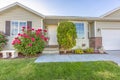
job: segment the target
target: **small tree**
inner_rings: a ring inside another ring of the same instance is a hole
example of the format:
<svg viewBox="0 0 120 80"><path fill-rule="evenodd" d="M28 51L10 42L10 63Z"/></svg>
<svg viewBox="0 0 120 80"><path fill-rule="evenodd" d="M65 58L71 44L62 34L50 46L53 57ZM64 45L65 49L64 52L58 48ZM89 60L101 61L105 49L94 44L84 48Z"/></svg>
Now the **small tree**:
<svg viewBox="0 0 120 80"><path fill-rule="evenodd" d="M66 54L66 50L69 49L70 49L76 45L76 36L77 38L76 32L76 28L74 24L75 23L69 22L60 22L60 23L57 30L57 37L60 48L64 49L64 50Z"/></svg>

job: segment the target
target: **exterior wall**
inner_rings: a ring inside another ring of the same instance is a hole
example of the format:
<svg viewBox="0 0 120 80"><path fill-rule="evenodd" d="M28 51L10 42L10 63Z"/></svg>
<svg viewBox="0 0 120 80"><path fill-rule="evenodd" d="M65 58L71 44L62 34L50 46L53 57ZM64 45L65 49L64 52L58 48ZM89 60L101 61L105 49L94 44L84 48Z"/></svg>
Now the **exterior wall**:
<svg viewBox="0 0 120 80"><path fill-rule="evenodd" d="M120 19L120 9L104 17L105 18L109 18L116 19Z"/></svg>
<svg viewBox="0 0 120 80"><path fill-rule="evenodd" d="M20 7L15 7L13 8L12 8L8 10L7 10L1 14L0 15L0 31L4 31L5 33L5 21L17 20L24 21L32 21L32 24L33 28L38 29L36 28L40 28L41 24L41 20L42 18L24 9ZM13 47L11 47L11 43L13 39L13 37L9 36L8 39L8 41L9 39L8 44L5 49L13 49Z"/></svg>
<svg viewBox="0 0 120 80"><path fill-rule="evenodd" d="M95 52L98 48L102 47L102 37L97 37L96 34L97 30L96 32L96 21L95 21L91 23L90 24L90 35L92 36L89 36L89 43L90 47L95 49Z"/></svg>
<svg viewBox="0 0 120 80"><path fill-rule="evenodd" d="M72 49L80 48L84 48L82 49L89 48L89 44L88 33L88 22L83 22L85 26L85 39L76 39L76 46ZM52 32L52 34L56 34L57 36L57 26L59 25L46 25L48 30L48 36L51 37L53 36L50 36L49 29L50 28L55 28L56 26L55 32ZM83 21L81 21L70 21L74 23L81 22ZM57 41L53 41L56 42L52 44L54 45L55 44L58 44ZM55 38L58 36L54 37L54 40L58 40ZM48 42L48 44L49 44L49 43ZM50 43L50 45L51 45L51 44Z"/></svg>
<svg viewBox="0 0 120 80"><path fill-rule="evenodd" d="M95 28L94 32L95 36L90 38L90 47L92 47L96 50L101 47L102 47L102 30L105 29L113 29L111 30L116 29L120 29L120 22L97 22L95 21L94 25L95 23L94 28L95 26L94 30Z"/></svg>

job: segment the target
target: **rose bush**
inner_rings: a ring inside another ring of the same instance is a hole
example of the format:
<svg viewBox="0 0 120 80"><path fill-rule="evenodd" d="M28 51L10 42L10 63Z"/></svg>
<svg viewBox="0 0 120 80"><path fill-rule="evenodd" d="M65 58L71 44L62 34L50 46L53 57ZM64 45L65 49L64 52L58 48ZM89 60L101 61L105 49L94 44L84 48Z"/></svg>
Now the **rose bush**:
<svg viewBox="0 0 120 80"><path fill-rule="evenodd" d="M2 50L7 42L7 39L4 33L2 32L0 32L0 52Z"/></svg>
<svg viewBox="0 0 120 80"><path fill-rule="evenodd" d="M45 37L47 30L44 30L40 29L36 30L32 28L32 29L28 27L23 27L22 29L22 33L19 33L17 37L13 40L12 44L17 51L20 52L25 55L29 55L36 54L42 52L44 48L46 43L48 40L48 39L49 38Z"/></svg>

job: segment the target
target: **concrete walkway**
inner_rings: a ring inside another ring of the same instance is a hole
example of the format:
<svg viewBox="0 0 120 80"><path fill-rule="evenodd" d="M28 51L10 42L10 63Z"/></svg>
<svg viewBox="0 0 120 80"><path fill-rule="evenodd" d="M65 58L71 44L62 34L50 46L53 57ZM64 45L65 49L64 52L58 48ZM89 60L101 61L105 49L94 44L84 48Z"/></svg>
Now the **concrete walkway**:
<svg viewBox="0 0 120 80"><path fill-rule="evenodd" d="M107 51L108 54L79 54L81 55L77 54L64 55L56 54L53 55L53 54L48 55L50 54L43 55L39 57L35 60L35 63L39 63L52 62L81 62L96 61L112 61L118 64L119 66L120 64L120 51Z"/></svg>

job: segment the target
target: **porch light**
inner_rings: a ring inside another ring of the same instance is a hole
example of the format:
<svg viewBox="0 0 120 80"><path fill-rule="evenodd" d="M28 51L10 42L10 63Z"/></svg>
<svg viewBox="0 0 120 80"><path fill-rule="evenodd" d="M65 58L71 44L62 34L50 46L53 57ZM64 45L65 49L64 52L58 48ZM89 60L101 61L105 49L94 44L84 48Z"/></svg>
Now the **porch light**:
<svg viewBox="0 0 120 80"><path fill-rule="evenodd" d="M100 32L101 30L102 29L98 28L97 31Z"/></svg>

